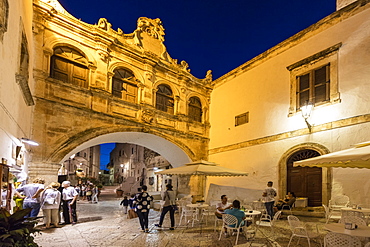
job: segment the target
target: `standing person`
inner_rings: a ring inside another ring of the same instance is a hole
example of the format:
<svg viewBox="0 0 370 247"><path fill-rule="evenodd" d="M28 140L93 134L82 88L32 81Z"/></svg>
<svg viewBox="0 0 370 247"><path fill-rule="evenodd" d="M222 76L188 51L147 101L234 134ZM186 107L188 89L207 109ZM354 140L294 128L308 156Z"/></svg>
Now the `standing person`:
<svg viewBox="0 0 370 247"><path fill-rule="evenodd" d="M60 184L56 182L52 182L48 188L43 192L41 199L41 208L42 208L45 219L46 228L50 228L50 223L53 223L55 227L59 227L59 208L61 200L61 193L57 190L60 186Z"/></svg>
<svg viewBox="0 0 370 247"><path fill-rule="evenodd" d="M89 183L86 187L86 196L88 201L90 202L92 198L92 185L90 184Z"/></svg>
<svg viewBox="0 0 370 247"><path fill-rule="evenodd" d="M129 205L129 201L127 197L128 196L124 196L124 198L121 202L120 205L123 205L124 213L127 214L128 207Z"/></svg>
<svg viewBox="0 0 370 247"><path fill-rule="evenodd" d="M232 205L231 203L228 203L228 199L226 195L222 195L221 198L221 202L216 204L216 210L215 214L217 218L222 219L222 215L224 212L224 210L229 209L233 206Z"/></svg>
<svg viewBox="0 0 370 247"><path fill-rule="evenodd" d="M268 215L273 219L273 209L275 201L275 197L277 194L276 189L272 187L274 182L270 181L267 183L267 187L264 191L262 195L263 199L266 209Z"/></svg>
<svg viewBox="0 0 370 247"><path fill-rule="evenodd" d="M174 191L172 190L173 186L171 184L167 184L166 187L167 189L162 196L162 200L164 201L162 212L160 218L159 224L155 224L155 226L160 227L162 227L162 224L164 220L164 218L168 211L169 213L170 211L170 217L171 225L170 230L174 230L175 222L174 216L175 212L174 205L176 205L176 195Z"/></svg>
<svg viewBox="0 0 370 247"><path fill-rule="evenodd" d="M92 189L91 190L92 192L91 203L98 203L98 191L96 186L94 185L92 185Z"/></svg>
<svg viewBox="0 0 370 247"><path fill-rule="evenodd" d="M27 184L21 187L17 188L15 192L16 196L20 198L24 198L23 203L23 209L30 208L32 209L30 213L25 217L37 217L38 214L40 210L41 205L40 202L40 193L44 190L44 186L43 184L45 183L44 179L39 178L35 178L37 179L34 179L32 184ZM23 192L24 196L19 193Z"/></svg>
<svg viewBox="0 0 370 247"><path fill-rule="evenodd" d="M78 194L76 190L72 187L70 186L70 182L65 180L62 184L63 189L62 194L62 201L64 224L71 224L71 217L72 219L72 224L76 224L77 220L76 207Z"/></svg>
<svg viewBox="0 0 370 247"><path fill-rule="evenodd" d="M152 196L148 194L146 185L142 185L141 192L135 195L134 201L134 205L135 205L139 220L142 231L149 232L148 225L148 219L150 207L150 202L154 200Z"/></svg>
<svg viewBox="0 0 370 247"><path fill-rule="evenodd" d="M86 200L86 185L84 184L82 184L80 193L80 197L82 197L82 200Z"/></svg>

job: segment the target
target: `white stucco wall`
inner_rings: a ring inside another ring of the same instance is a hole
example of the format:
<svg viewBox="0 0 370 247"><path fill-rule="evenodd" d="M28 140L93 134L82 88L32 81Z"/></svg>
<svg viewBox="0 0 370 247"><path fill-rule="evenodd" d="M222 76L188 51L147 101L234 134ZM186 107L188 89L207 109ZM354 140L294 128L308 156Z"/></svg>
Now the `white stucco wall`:
<svg viewBox="0 0 370 247"><path fill-rule="evenodd" d="M250 176L243 178L209 178L208 183L221 184L252 189L261 189L265 187L267 181L272 180L277 185L280 178L278 164L284 153L291 148L299 144L308 142L321 144L331 152L348 148L353 144L370 140L370 126L368 122L339 128L320 131L275 141L272 137L270 142L263 144L254 144L249 147L239 148L223 151L223 147L257 139L308 128L299 112L288 117L290 102L290 72L286 67L342 42L338 52L338 90L340 94L340 102L315 107L309 121L313 126L363 115L369 114L370 104L369 96L370 88L370 66L370 10L366 9L354 16L340 21L334 17L316 30L312 29L310 38L304 38L300 40L292 39L285 43L290 48L284 51L284 44L271 52L276 54L265 60L263 55L257 65L223 81L221 79L212 92L210 114L211 129L210 134L210 155L209 160L227 167L238 169L249 172ZM369 188L366 176L358 176L359 172L352 170L345 172L334 168L332 184L334 193L344 193L351 197L352 192L360 195L353 198L358 203L366 203L367 192ZM235 127L235 116L249 111L249 123ZM370 170L360 170L360 173L370 175ZM218 151L212 152L216 147ZM339 22L335 25L329 24Z"/></svg>
<svg viewBox="0 0 370 247"><path fill-rule="evenodd" d="M15 76L19 72L21 35L23 30L27 38L29 57L29 85L32 92L33 82L32 68L33 66L33 56L32 19L32 0L9 0L9 4L8 27L0 44L0 133L0 158L6 158L9 164L16 164L12 156L12 152L14 145L21 145L19 138L25 137L31 139L31 130L30 126L32 114L32 106L27 106L23 98L19 85L17 84Z"/></svg>

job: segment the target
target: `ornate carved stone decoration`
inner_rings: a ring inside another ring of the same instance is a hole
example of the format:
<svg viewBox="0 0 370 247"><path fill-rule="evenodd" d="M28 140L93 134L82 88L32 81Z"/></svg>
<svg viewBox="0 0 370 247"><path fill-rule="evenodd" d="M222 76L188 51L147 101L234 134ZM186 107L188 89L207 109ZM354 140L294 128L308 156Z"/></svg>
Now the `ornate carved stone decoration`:
<svg viewBox="0 0 370 247"><path fill-rule="evenodd" d="M8 0L0 0L0 41L2 41L4 33L7 31L8 22L8 18L9 8Z"/></svg>
<svg viewBox="0 0 370 247"><path fill-rule="evenodd" d="M185 71L190 72L190 69L188 69L189 66L187 62L183 60L182 62L181 60L180 67L181 69Z"/></svg>
<svg viewBox="0 0 370 247"><path fill-rule="evenodd" d="M112 26L111 23L108 22L106 18L100 18L98 22L97 27L106 31L109 31L110 30Z"/></svg>
<svg viewBox="0 0 370 247"><path fill-rule="evenodd" d="M141 118L143 122L150 124L153 123L154 119L154 114L149 110L144 110L142 113L142 114Z"/></svg>
<svg viewBox="0 0 370 247"><path fill-rule="evenodd" d="M208 70L206 74L205 80L207 83L211 83L212 81L212 70Z"/></svg>
<svg viewBox="0 0 370 247"><path fill-rule="evenodd" d="M162 22L159 18L153 19L152 19L145 17L141 17L138 19L136 32L145 32L150 36L161 41L164 41L164 34L165 36L164 30L165 30L162 24Z"/></svg>

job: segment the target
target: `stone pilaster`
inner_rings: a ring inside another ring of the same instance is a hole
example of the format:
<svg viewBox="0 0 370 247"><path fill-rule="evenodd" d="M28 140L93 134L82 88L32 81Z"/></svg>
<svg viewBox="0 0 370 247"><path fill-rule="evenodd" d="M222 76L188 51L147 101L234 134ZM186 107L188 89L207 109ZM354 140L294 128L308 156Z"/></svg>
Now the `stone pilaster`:
<svg viewBox="0 0 370 247"><path fill-rule="evenodd" d="M44 179L45 179L45 185L49 185L52 182L57 182L58 180L58 170L60 169L61 165L56 163L29 163L29 168L28 166L29 172L29 177L31 182L35 177L40 177Z"/></svg>

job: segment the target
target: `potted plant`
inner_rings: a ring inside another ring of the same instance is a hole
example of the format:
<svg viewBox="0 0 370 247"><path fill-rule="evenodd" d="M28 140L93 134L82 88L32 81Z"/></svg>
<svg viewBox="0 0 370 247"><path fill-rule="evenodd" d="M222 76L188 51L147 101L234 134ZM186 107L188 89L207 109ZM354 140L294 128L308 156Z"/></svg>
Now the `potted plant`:
<svg viewBox="0 0 370 247"><path fill-rule="evenodd" d="M122 197L123 193L123 191L120 187L116 189L116 193L117 197Z"/></svg>
<svg viewBox="0 0 370 247"><path fill-rule="evenodd" d="M34 241L34 236L32 236L41 230L35 229L37 222L36 218L23 218L29 214L32 209L30 208L16 211L15 213L11 214L4 208L0 208L0 238L1 246L8 247L22 247L24 246L35 247L39 246Z"/></svg>

